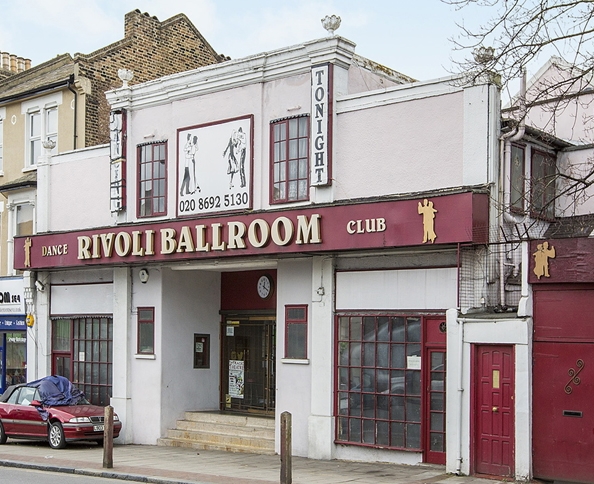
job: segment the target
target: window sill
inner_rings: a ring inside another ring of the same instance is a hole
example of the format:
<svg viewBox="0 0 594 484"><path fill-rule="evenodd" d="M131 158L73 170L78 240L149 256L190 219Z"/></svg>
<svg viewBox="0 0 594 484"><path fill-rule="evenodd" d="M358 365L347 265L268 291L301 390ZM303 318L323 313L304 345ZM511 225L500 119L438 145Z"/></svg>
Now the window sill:
<svg viewBox="0 0 594 484"><path fill-rule="evenodd" d="M280 363L287 364L305 365L309 365L309 359L300 359L286 358L282 358Z"/></svg>
<svg viewBox="0 0 594 484"><path fill-rule="evenodd" d="M139 359L154 360L156 359L156 355L154 354L136 354L134 355L135 359Z"/></svg>
<svg viewBox="0 0 594 484"><path fill-rule="evenodd" d="M37 171L37 165L31 165L31 166L23 168L22 171L24 173L35 171Z"/></svg>

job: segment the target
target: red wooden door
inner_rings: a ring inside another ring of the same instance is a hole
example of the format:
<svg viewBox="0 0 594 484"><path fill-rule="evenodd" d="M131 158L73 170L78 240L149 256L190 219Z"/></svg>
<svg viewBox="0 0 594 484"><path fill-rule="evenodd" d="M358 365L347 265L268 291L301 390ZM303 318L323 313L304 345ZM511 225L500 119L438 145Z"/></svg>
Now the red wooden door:
<svg viewBox="0 0 594 484"><path fill-rule="evenodd" d="M533 389L533 476L543 479L588 483L594 482L594 413L592 396L594 395L594 343L584 343L534 342Z"/></svg>
<svg viewBox="0 0 594 484"><path fill-rule="evenodd" d="M513 346L491 346L481 345L476 347L476 371L475 375L476 403L474 419L476 423L475 427L474 472L500 476L513 477L514 473L514 358Z"/></svg>

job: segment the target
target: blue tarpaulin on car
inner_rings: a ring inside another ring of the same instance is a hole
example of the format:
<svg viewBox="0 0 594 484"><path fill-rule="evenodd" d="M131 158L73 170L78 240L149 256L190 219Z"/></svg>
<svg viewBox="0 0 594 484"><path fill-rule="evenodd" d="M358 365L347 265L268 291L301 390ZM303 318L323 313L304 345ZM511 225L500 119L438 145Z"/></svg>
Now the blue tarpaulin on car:
<svg viewBox="0 0 594 484"><path fill-rule="evenodd" d="M67 378L60 376L50 376L28 383L27 386L36 387L39 391L41 406L55 406L76 405L80 399L84 396L83 392L74 386ZM44 419L47 420L47 412L41 407L36 407Z"/></svg>

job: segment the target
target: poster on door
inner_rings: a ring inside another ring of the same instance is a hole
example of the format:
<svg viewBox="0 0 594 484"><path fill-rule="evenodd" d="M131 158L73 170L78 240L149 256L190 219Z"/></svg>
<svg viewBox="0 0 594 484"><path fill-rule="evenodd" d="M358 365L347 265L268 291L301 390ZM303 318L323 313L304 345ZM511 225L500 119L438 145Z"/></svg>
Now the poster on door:
<svg viewBox="0 0 594 484"><path fill-rule="evenodd" d="M240 360L229 360L229 396L233 398L237 398L244 399L244 361Z"/></svg>

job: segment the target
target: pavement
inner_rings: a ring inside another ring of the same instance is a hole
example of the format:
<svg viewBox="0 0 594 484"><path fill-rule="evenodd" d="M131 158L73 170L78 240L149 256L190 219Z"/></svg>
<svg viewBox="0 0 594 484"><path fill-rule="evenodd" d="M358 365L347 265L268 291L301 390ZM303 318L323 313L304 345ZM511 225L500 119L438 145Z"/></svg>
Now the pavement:
<svg viewBox="0 0 594 484"><path fill-rule="evenodd" d="M103 448L93 443L73 443L60 450L51 449L46 442L21 441L9 439L5 445L0 445L0 466L16 467L158 484L268 484L280 482L280 455L263 455L145 445L114 445L112 469L103 468ZM444 466L430 465L398 465L372 462L330 461L315 460L292 456L292 484L299 484L479 484L500 484L507 481L446 474Z"/></svg>

